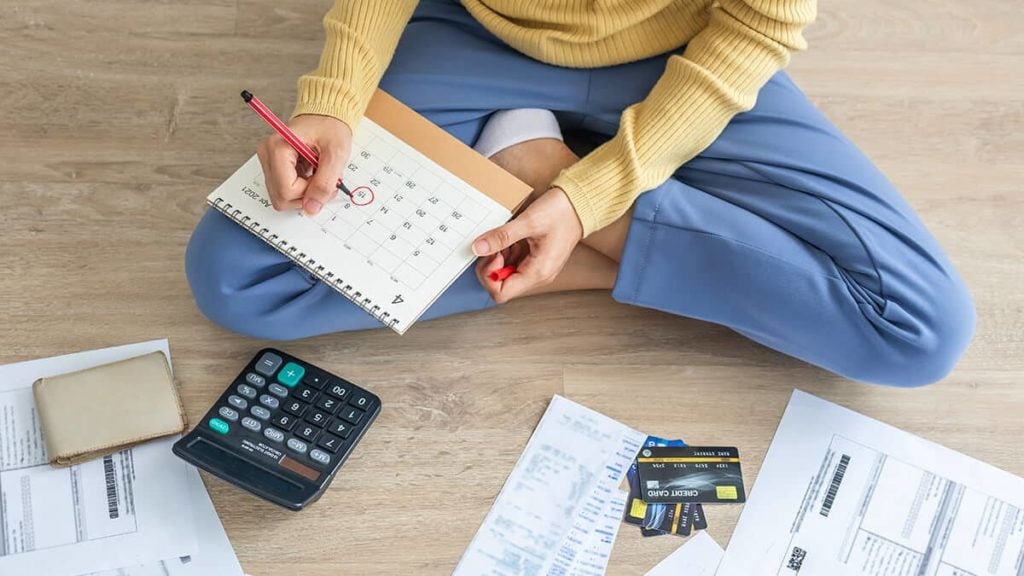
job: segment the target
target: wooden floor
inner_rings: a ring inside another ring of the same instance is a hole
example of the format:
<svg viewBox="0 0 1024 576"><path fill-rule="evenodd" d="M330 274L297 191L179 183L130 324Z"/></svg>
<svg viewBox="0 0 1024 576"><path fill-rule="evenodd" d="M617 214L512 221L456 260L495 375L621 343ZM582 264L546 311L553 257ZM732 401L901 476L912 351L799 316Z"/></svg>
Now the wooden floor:
<svg viewBox="0 0 1024 576"><path fill-rule="evenodd" d="M255 576L288 573L307 575L448 574L477 528L553 393L561 393L649 433L697 443L739 445L752 482L792 388L802 388L1024 475L1024 265L1024 74L1024 10L1008 0L847 0L822 3L820 20L809 33L812 50L795 58L791 72L815 101L891 176L958 264L977 302L978 333L965 359L946 381L925 389L902 392L848 382L767 350L716 326L615 304L606 294L561 295L522 301L485 313L424 323L402 338L383 331L321 337L287 345L288 351L354 379L382 396L385 408L379 420L322 501L299 515L283 512L209 478L205 479L244 567ZM225 332L204 319L193 305L183 273L183 251L207 193L250 155L266 130L238 100L238 90L250 87L279 112L291 109L295 76L315 66L321 43L319 19L329 0L229 0L4 0L0 13L0 363L168 336L190 418L197 420L245 360L263 343ZM681 543L675 536L642 539L633 527L623 526L609 574L641 574ZM709 509L710 533L725 546L741 508Z"/></svg>

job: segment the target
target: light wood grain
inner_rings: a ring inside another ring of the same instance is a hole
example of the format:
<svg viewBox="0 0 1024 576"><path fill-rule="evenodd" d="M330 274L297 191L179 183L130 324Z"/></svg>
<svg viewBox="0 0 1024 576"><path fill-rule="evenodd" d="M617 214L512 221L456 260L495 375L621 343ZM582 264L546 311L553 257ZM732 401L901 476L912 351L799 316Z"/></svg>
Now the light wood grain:
<svg viewBox="0 0 1024 576"><path fill-rule="evenodd" d="M791 389L797 386L1023 475L1018 439L1024 434L1024 265L1024 196L1024 14L1015 2L935 0L822 2L820 22L809 31L811 50L793 61L792 73L811 98L888 173L946 248L972 290L979 313L978 334L952 377L928 389L901 391L854 384L751 343L721 327L623 306L600 293L549 296L516 302L498 310L423 323L400 338L384 330L327 336L284 345L288 351L364 384L384 398L382 416L322 501L299 515L283 512L208 477L207 485L243 564L252 575L448 574L480 523L553 393L562 393L649 433L740 447L748 482L754 479ZM268 0L108 0L75 3L43 0L0 4L0 319L0 363L168 336L189 417L198 418L248 357L264 343L227 333L206 321L194 307L183 274L183 250L209 191L247 158L266 130L238 101L238 90L249 87L282 114L293 104L295 77L316 65L322 36L320 19L330 0L286 3ZM608 574L640 574L678 545L676 537L642 539L633 527L624 526ZM711 534L725 545L741 509L729 506L710 509Z"/></svg>

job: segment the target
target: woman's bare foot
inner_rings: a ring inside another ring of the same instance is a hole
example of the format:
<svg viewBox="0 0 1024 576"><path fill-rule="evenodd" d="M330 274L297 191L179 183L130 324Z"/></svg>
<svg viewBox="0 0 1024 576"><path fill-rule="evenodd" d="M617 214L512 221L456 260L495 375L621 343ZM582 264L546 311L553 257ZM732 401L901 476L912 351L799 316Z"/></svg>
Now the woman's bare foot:
<svg viewBox="0 0 1024 576"><path fill-rule="evenodd" d="M524 204L523 208L549 189L551 183L563 169L576 163L579 159L562 141L551 138L541 138L520 143L504 149L491 156L491 160L533 188L533 192Z"/></svg>
<svg viewBox="0 0 1024 576"><path fill-rule="evenodd" d="M560 140L547 138L528 141L507 148L493 155L490 159L504 168L532 187L533 191L523 207L530 203L546 191L561 171L578 161L579 157L574 153ZM616 263L621 261L625 241L632 216L632 209L611 224L593 233L582 241L583 245L591 248Z"/></svg>
<svg viewBox="0 0 1024 576"><path fill-rule="evenodd" d="M523 208L548 190L551 183L563 169L575 163L579 158L561 141L550 137L523 142L506 148L491 156L491 160L533 188L533 192L524 203ZM600 289L611 290L614 285L617 273L617 263L586 244L582 243L576 247L562 271L551 284L541 287L530 294L536 294L567 291Z"/></svg>

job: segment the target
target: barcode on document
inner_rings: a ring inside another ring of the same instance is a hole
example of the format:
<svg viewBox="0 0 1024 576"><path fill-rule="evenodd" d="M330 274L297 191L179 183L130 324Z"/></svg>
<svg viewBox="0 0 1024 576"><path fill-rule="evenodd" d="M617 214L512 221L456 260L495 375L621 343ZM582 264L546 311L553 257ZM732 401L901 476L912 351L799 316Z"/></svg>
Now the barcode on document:
<svg viewBox="0 0 1024 576"><path fill-rule="evenodd" d="M117 519L119 515L116 480L112 455L108 455L103 458L103 463L107 497L109 519Z"/></svg>
<svg viewBox="0 0 1024 576"><path fill-rule="evenodd" d="M833 505L848 466L850 461L850 456L843 454L833 476L831 483L823 503L820 513L823 517L828 517Z"/></svg>

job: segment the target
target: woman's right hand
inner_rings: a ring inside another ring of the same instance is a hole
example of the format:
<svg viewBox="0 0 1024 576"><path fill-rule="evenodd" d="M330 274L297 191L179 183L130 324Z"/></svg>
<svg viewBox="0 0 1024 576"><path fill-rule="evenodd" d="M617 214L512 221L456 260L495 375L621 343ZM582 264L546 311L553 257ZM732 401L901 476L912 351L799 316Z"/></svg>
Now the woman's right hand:
<svg viewBox="0 0 1024 576"><path fill-rule="evenodd" d="M280 211L298 209L310 216L316 215L326 203L334 199L338 193L337 182L342 175L349 158L353 133L347 124L332 117L317 115L299 115L290 122L289 126L296 135L319 155L317 171L313 172L312 167L276 132L258 145L257 154L262 166L269 195L274 208Z"/></svg>

